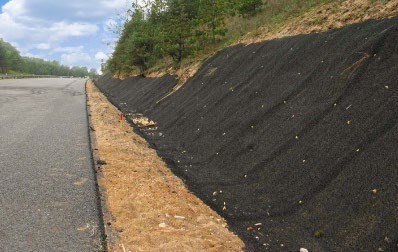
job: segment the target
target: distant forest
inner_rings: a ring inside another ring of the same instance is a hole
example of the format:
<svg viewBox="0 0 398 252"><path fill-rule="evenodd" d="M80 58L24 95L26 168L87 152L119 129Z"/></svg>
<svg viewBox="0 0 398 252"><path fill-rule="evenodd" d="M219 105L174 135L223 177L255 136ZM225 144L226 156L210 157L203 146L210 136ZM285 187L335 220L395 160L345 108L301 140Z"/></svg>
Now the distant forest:
<svg viewBox="0 0 398 252"><path fill-rule="evenodd" d="M0 38L0 74L9 74L18 73L40 75L70 76L79 77L83 77L88 76L93 77L98 74L95 69L88 70L86 67L70 67L62 65L56 61L48 61L41 59L29 57L22 57L19 51L9 43Z"/></svg>
<svg viewBox="0 0 398 252"><path fill-rule="evenodd" d="M193 56L220 42L227 32L226 23L226 18L234 17L245 18L256 15L262 8L266 6L266 2L262 0L152 0L142 5L132 3L132 9L128 13L128 20L120 30L120 36L112 57L107 61L106 69L114 73L127 73L136 72L145 73L146 70L162 62L174 62L175 66L179 64L185 59Z"/></svg>

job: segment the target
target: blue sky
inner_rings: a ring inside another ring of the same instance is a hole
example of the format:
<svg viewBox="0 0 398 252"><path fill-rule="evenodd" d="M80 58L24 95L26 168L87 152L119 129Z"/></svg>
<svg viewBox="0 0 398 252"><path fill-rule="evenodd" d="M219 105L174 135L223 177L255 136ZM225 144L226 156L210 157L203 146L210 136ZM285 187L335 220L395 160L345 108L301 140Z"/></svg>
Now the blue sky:
<svg viewBox="0 0 398 252"><path fill-rule="evenodd" d="M44 0L0 0L0 37L14 45L24 56L29 56L58 61L62 64L70 66L85 66L89 68L100 68L101 60L106 60L111 52L116 36L109 28L115 26L120 20L125 12L131 5L131 1L125 0L68 0L64 1Z"/></svg>

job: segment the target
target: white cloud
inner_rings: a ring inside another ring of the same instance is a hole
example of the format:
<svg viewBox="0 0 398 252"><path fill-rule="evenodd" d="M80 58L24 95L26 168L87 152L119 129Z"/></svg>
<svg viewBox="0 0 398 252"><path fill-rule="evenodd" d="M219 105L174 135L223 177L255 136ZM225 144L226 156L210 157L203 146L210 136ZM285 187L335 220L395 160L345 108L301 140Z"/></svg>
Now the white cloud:
<svg viewBox="0 0 398 252"><path fill-rule="evenodd" d="M57 22L52 25L48 30L51 35L51 36L54 40L58 40L65 37L75 37L91 35L95 34L98 30L98 29L97 25L93 24L85 23L75 23Z"/></svg>
<svg viewBox="0 0 398 252"><path fill-rule="evenodd" d="M41 43L37 45L36 48L42 50L49 50L51 47L52 46L48 43Z"/></svg>
<svg viewBox="0 0 398 252"><path fill-rule="evenodd" d="M105 61L109 58L108 55L107 56L104 52L100 51L101 52L97 52L95 55L95 59L99 61L103 60Z"/></svg>
<svg viewBox="0 0 398 252"><path fill-rule="evenodd" d="M84 46L78 46L74 47L58 47L51 50L55 53L61 53L61 63L65 65L72 66L92 66L94 61L92 57L86 52Z"/></svg>
<svg viewBox="0 0 398 252"><path fill-rule="evenodd" d="M82 52L75 52L77 53L73 53L63 54L61 56L61 63L70 66L84 66L84 65L88 66L92 64L92 59L89 54Z"/></svg>
<svg viewBox="0 0 398 252"><path fill-rule="evenodd" d="M24 16L26 12L25 6L26 2L25 0L20 0L18 1L10 1L5 4L2 8L2 11L5 13L12 13L16 16Z"/></svg>
<svg viewBox="0 0 398 252"><path fill-rule="evenodd" d="M83 52L84 48L84 46L76 46L74 47L57 47L53 49L53 52L70 53L72 53Z"/></svg>

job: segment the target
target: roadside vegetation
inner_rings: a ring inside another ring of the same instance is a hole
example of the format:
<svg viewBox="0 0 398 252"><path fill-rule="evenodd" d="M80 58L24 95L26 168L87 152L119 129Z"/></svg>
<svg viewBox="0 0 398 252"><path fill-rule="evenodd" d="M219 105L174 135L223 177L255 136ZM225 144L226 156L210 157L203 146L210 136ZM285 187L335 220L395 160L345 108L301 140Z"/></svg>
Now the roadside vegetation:
<svg viewBox="0 0 398 252"><path fill-rule="evenodd" d="M232 44L248 34L256 35L261 27L266 26L272 28L281 24L289 18L299 16L314 7L332 1L327 0L201 0L153 0L143 5L133 4L128 13L128 19L120 30L120 36L113 54L106 64L104 71L109 71L118 76L145 74L156 71L165 72L170 68L177 69L194 62L201 61L223 48Z"/></svg>
<svg viewBox="0 0 398 252"><path fill-rule="evenodd" d="M56 61L48 61L41 59L30 57L22 57L19 51L9 43L0 38L0 74L25 74L44 75L67 76L83 77L87 76L94 77L98 74L95 69L88 70L86 67L76 67L78 66L71 67L62 65Z"/></svg>

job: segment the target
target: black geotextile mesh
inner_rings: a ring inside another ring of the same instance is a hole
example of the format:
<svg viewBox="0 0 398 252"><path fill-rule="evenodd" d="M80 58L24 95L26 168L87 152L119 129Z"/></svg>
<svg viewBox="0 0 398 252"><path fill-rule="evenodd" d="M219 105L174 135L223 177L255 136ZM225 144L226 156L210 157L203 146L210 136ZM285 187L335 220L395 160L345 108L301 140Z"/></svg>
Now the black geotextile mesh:
<svg viewBox="0 0 398 252"><path fill-rule="evenodd" d="M158 79L137 77L121 81L104 77L96 83L117 106L126 103L124 111L143 113L158 123L158 130L140 129L167 163L174 173L183 178L190 189L203 200L227 219L232 229L243 238L249 250L296 251L301 247L316 251L398 251L398 17L391 19L365 22L322 33L288 37L255 44L232 46L220 52L203 64L200 70L179 90L161 102L155 103L167 93L176 82L172 76L166 76Z"/></svg>

